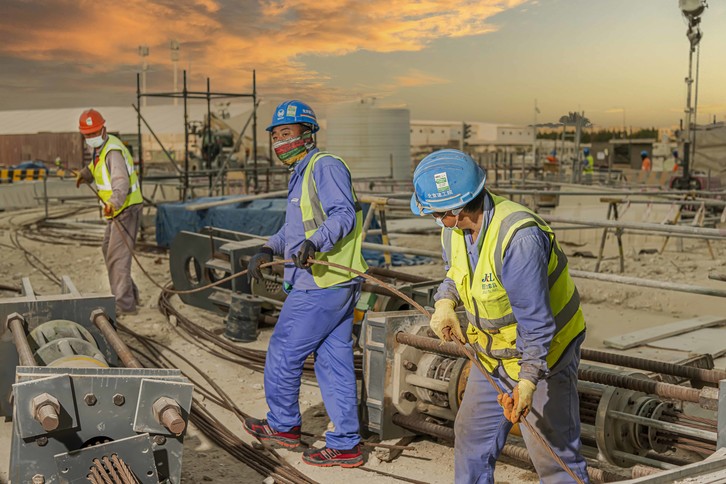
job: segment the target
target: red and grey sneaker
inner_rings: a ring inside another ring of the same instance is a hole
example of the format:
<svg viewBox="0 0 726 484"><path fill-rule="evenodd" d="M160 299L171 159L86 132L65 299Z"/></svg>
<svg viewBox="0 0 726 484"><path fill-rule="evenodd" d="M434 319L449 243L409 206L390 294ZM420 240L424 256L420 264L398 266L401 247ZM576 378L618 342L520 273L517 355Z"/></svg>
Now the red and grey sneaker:
<svg viewBox="0 0 726 484"><path fill-rule="evenodd" d="M363 465L363 457L358 444L353 449L341 450L324 447L319 449L311 448L304 451L302 459L306 463L315 466L325 467L338 466L349 468L357 467Z"/></svg>
<svg viewBox="0 0 726 484"><path fill-rule="evenodd" d="M244 429L251 435L255 437L262 442L266 442L275 443L287 448L294 448L301 445L301 427L297 426L286 432L277 432L270 427L266 419L261 420L252 418L246 418L243 423Z"/></svg>

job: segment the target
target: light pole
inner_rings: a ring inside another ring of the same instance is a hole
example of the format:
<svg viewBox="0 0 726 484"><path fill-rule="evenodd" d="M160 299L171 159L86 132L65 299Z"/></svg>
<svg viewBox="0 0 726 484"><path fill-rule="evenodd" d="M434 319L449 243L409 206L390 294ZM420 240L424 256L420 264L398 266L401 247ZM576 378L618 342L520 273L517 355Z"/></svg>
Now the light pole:
<svg viewBox="0 0 726 484"><path fill-rule="evenodd" d="M142 87L141 89L143 94L146 94L147 90L147 84L146 80L147 78L148 64L145 58L149 56L149 45L142 45L138 47L138 54L142 60L142 68L141 73ZM145 107L147 104L147 98L145 95L142 100L142 105Z"/></svg>
<svg viewBox="0 0 726 484"><path fill-rule="evenodd" d="M679 180L674 181L679 185L675 188L688 189L690 184L690 168L692 156L693 129L694 115L696 106L692 105L693 71L693 55L697 48L702 37L702 33L700 29L700 17L707 6L706 0L679 0L679 7L683 15L688 22L687 38L690 42L688 75L685 80L687 88L687 96L685 112L686 117L685 124L685 135L683 135L681 140L683 145L683 177Z"/></svg>
<svg viewBox="0 0 726 484"><path fill-rule="evenodd" d="M176 93L178 92L178 66L180 45L178 41L172 39L170 42L170 50L171 58L173 69L173 92ZM173 105L178 105L178 99L175 95L173 98Z"/></svg>

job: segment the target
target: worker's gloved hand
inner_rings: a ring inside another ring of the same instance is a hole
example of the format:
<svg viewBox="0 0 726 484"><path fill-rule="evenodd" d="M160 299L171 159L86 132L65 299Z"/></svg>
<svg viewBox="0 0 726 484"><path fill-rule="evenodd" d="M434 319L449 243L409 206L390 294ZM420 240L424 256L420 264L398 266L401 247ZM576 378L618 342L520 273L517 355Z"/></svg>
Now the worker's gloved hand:
<svg viewBox="0 0 726 484"><path fill-rule="evenodd" d="M536 384L526 379L521 379L510 396L505 393L498 396L498 401L503 408L505 417L513 423L519 422L521 418L526 417L532 404L533 394L536 388Z"/></svg>
<svg viewBox="0 0 726 484"><path fill-rule="evenodd" d="M116 209L113 204L109 202L105 202L103 208L103 215L108 218L113 218L115 211L116 213Z"/></svg>
<svg viewBox="0 0 726 484"><path fill-rule="evenodd" d="M76 188L79 188L82 183L86 183L85 179L83 177L80 172L76 174Z"/></svg>
<svg viewBox="0 0 726 484"><path fill-rule="evenodd" d="M435 311L430 320L430 327L441 340L451 341L454 336L463 343L467 343L462 331L458 318L455 312L456 302L450 299L444 298L435 302ZM446 327L450 331L445 331Z"/></svg>
<svg viewBox="0 0 726 484"><path fill-rule="evenodd" d="M296 267L301 269L305 269L309 268L312 264L308 262L308 259L313 258L317 250L314 244L307 238L302 244L297 254L293 254L291 257Z"/></svg>
<svg viewBox="0 0 726 484"><path fill-rule="evenodd" d="M264 245L260 250L260 251L251 257L247 267L247 275L248 283L251 283L253 279L260 282L262 278L262 272L261 265L267 263L272 262L274 253L272 249ZM267 268L267 272L269 272L270 268Z"/></svg>

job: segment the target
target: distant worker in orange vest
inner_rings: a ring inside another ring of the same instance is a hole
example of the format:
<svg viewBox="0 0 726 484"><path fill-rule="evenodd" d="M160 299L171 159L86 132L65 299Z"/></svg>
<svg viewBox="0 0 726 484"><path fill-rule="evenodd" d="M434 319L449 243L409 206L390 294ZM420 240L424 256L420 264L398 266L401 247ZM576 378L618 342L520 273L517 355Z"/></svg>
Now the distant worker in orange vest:
<svg viewBox="0 0 726 484"><path fill-rule="evenodd" d="M641 170L649 172L652 171L652 163L647 151L646 152L645 150L641 152L641 160L642 158Z"/></svg>
<svg viewBox="0 0 726 484"><path fill-rule="evenodd" d="M673 159L673 163L674 162L672 171L676 173L681 165L681 161L679 158L679 154L677 149L672 150Z"/></svg>

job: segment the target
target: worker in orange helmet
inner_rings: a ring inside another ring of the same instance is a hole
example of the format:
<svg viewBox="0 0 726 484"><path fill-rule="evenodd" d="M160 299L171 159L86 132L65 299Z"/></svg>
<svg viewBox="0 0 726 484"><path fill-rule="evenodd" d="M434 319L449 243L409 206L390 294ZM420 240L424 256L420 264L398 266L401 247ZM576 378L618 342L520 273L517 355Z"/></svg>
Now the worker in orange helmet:
<svg viewBox="0 0 726 484"><path fill-rule="evenodd" d="M83 183L95 183L103 214L107 222L102 246L102 250L108 274L111 290L116 300L116 315L136 314L139 301L138 289L131 277L131 264L136 237L140 224L143 202L139 181L131 153L118 137L107 134L104 117L95 108L83 111L79 119L79 129L91 154L91 162L76 175L76 188Z"/></svg>

